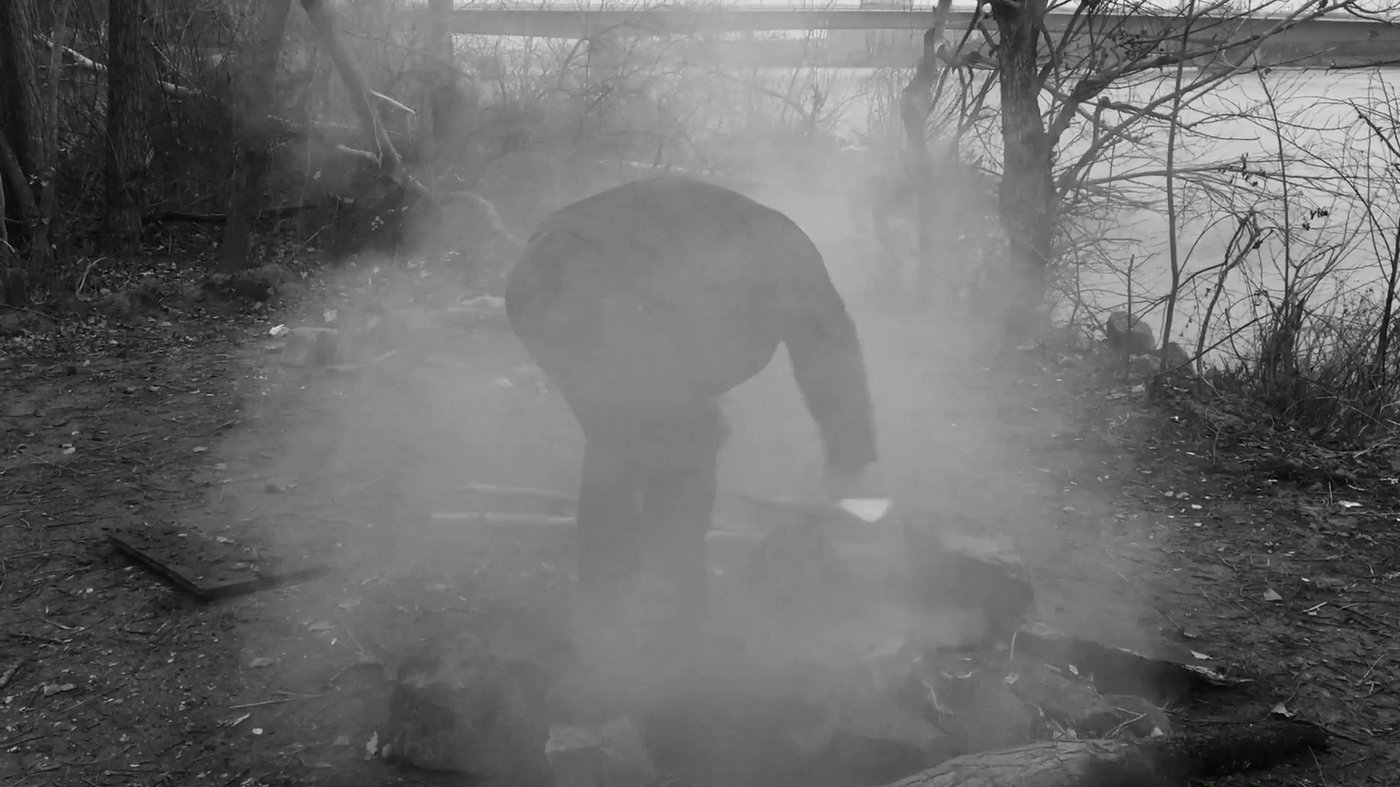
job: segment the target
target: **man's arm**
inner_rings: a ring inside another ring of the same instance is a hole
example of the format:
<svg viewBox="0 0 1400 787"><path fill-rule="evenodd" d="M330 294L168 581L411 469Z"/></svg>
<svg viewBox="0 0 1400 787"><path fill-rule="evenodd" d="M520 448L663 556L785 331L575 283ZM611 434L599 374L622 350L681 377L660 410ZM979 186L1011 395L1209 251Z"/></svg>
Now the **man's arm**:
<svg viewBox="0 0 1400 787"><path fill-rule="evenodd" d="M879 459L864 357L857 330L819 255L815 272L809 268L788 293L783 340L787 347L797 383L809 411L819 428L829 469L843 475L855 474Z"/></svg>

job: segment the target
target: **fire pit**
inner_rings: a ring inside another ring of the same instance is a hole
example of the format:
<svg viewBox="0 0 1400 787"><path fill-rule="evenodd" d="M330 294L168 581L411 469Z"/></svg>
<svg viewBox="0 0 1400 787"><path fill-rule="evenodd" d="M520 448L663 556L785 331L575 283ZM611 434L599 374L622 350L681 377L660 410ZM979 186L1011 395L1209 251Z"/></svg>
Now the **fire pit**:
<svg viewBox="0 0 1400 787"><path fill-rule="evenodd" d="M671 784L736 787L899 785L1051 785L1184 784L1183 780L1267 764L1301 748L1325 746L1326 736L1310 727L1284 722L1232 726L1225 736L1175 736L1162 705L1182 703L1199 691L1226 689L1246 681L1188 659L1155 658L1061 634L1033 622L1034 596L1024 568L1007 541L952 530L931 510L897 509L876 523L795 507L729 500L721 511L760 511L767 528L753 527L756 515L711 537L716 599L715 630L671 686L638 686L628 709L605 721L570 726L554 715L547 697L558 677L475 645L424 657L399 676L390 724L396 757L413 765L471 772L488 778L571 787ZM525 528L569 539L568 498L553 493L486 488L494 497L545 502L553 508L533 523L519 511L453 515L466 526L517 532Z"/></svg>

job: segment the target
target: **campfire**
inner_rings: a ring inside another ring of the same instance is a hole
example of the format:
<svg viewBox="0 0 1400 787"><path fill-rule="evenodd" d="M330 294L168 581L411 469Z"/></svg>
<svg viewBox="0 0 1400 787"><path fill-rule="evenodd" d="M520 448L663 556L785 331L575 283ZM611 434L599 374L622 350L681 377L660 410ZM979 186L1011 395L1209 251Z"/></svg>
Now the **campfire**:
<svg viewBox="0 0 1400 787"><path fill-rule="evenodd" d="M1035 596L1026 571L1008 542L977 533L957 532L934 511L859 505L848 510L732 496L723 500L709 543L719 623L696 673L663 691L641 686L630 709L598 723L568 724L550 714L558 678L539 660L499 651L488 632L447 638L406 662L398 671L385 757L416 767L459 771L516 784L554 784L560 787L640 787L653 784L738 787L900 785L904 787L955 785L1078 787L1093 785L1170 785L1269 765L1328 742L1324 731L1280 717L1230 725L1211 732L1177 733L1170 714L1203 692L1227 691L1250 681L1192 655L1147 655L1057 632L1035 620ZM477 485L471 491L495 502L492 510L438 514L437 518L492 532L570 540L572 500L555 492Z"/></svg>

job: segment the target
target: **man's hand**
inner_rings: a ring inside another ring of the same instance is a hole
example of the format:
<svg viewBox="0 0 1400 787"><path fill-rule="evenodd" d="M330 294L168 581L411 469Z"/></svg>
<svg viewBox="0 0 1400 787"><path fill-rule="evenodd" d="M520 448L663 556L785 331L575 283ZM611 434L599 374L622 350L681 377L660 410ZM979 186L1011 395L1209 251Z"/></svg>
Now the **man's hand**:
<svg viewBox="0 0 1400 787"><path fill-rule="evenodd" d="M881 497L871 489L866 468L862 468L855 470L840 470L828 468L823 479L822 491L825 501L833 504L843 499L855 498Z"/></svg>

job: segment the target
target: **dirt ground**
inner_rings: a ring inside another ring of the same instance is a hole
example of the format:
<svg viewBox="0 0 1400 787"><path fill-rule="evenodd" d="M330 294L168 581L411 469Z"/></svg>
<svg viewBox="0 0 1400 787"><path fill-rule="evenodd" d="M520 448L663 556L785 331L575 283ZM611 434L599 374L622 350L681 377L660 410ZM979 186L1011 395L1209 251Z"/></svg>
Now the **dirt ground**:
<svg viewBox="0 0 1400 787"><path fill-rule="evenodd" d="M545 653L569 572L565 554L527 538L486 538L432 514L477 508L464 484L477 482L573 490L582 440L566 411L500 323L441 323L400 334L398 352L370 366L333 370L287 364L270 349L269 327L307 317L239 305L167 306L120 321L96 318L60 329L28 313L0 350L0 782L9 785L353 785L457 783L450 776L401 770L372 755L386 716L391 669L418 643L446 631L534 620L511 630L526 646ZM1186 404L1150 405L1139 381L1121 382L1082 358L1040 353L996 357L958 320L889 315L861 308L857 315L866 343L884 454L882 480L897 499L1014 541L1035 582L1038 618L1074 634L1137 649L1173 642L1258 678L1249 688L1171 712L1176 726L1261 719L1276 708L1323 725L1337 737L1328 755L1221 784L1316 785L1400 784L1400 502L1394 454L1307 451L1252 422ZM723 487L775 497L809 493L819 470L817 439L781 357L726 404L735 433L722 458ZM113 550L106 531L143 525L176 527L256 548L264 558L325 563L331 570L318 578L203 605ZM313 312L346 302L347 279L308 298Z"/></svg>

